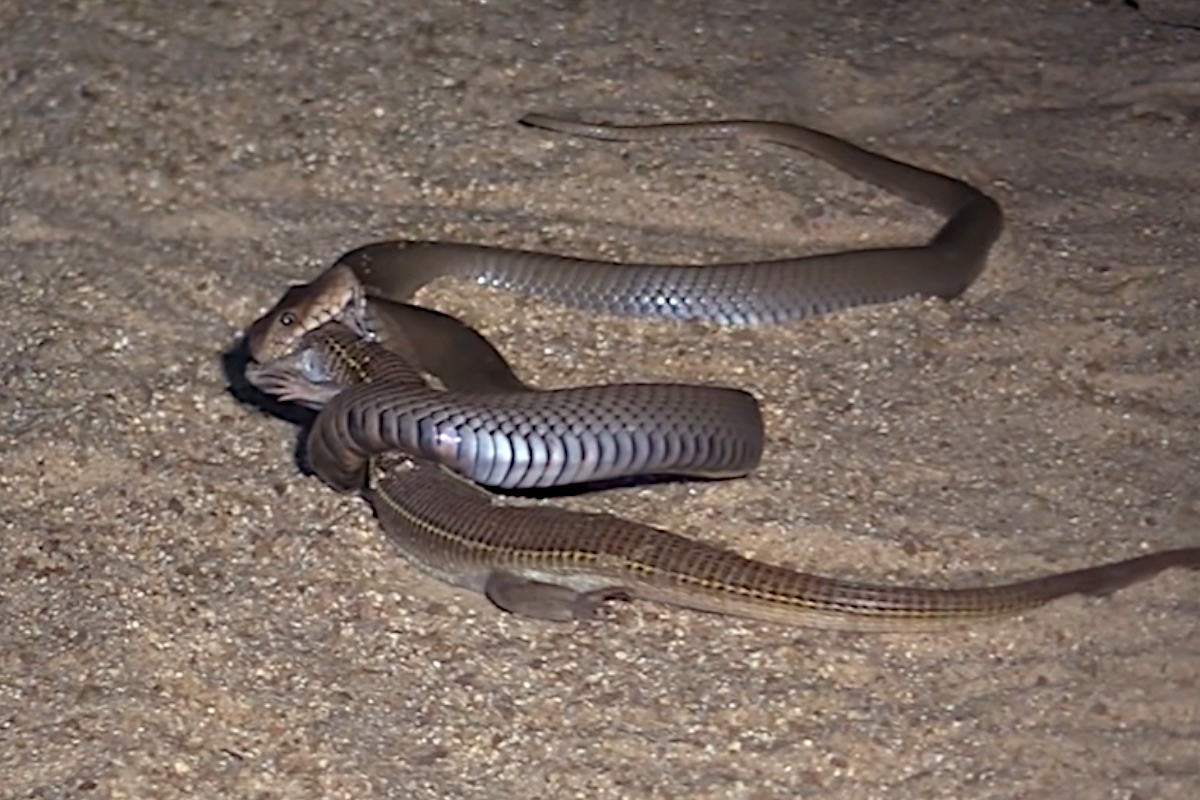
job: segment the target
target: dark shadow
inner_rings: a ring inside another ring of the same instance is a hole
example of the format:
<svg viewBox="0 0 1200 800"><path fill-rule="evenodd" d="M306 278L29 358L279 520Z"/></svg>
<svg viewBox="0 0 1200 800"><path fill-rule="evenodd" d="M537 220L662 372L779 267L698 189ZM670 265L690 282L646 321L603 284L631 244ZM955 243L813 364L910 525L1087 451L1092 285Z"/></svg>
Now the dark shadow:
<svg viewBox="0 0 1200 800"><path fill-rule="evenodd" d="M494 494L531 499L551 499L577 496L592 493L620 489L637 488L672 483L706 483L723 480L719 478L711 479L665 474L660 475L640 475L585 482L561 486L527 489L508 489L486 486L481 487Z"/></svg>
<svg viewBox="0 0 1200 800"><path fill-rule="evenodd" d="M293 403L282 403L274 397L259 390L248 381L245 375L247 365L251 362L246 339L242 336L236 344L222 354L221 361L229 394L240 403L254 407L261 412L299 426L299 431L294 450L294 458L297 465L304 474L310 474L304 455L304 446L309 431L316 417L316 412Z"/></svg>

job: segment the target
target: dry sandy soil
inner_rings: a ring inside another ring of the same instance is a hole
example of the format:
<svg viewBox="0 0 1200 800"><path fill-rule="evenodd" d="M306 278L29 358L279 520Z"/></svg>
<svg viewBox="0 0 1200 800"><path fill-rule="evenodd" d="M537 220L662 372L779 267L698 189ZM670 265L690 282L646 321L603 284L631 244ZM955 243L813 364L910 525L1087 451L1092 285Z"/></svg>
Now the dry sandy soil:
<svg viewBox="0 0 1200 800"><path fill-rule="evenodd" d="M297 469L297 427L234 398L222 356L288 283L305 281L344 251L379 238L450 239L614 258L700 262L923 241L937 218L804 157L734 145L609 145L551 136L513 124L530 109L630 122L728 117L772 118L815 124L878 150L970 179L1002 200L1010 224L981 280L958 302L916 301L764 329L738 330L605 318L448 282L418 298L475 323L540 385L667 379L735 383L763 400L770 438L762 468L745 481L628 489L570 501L727 544L749 554L840 576L944 586L1003 580L1200 543L1200 273L1195 258L1200 226L1200 30L1151 21L1192 12L1186 3L1032 2L720 0L534 4L513 2L2 3L0 7L1 352L0 797L837 798L1119 798L1193 800L1200 792L1200 574L1170 573L1106 599L1069 599L1020 619L938 635L852 635L800 630L652 606L621 606L610 623L558 625L516 619L414 572L391 550L360 499L336 495Z"/></svg>

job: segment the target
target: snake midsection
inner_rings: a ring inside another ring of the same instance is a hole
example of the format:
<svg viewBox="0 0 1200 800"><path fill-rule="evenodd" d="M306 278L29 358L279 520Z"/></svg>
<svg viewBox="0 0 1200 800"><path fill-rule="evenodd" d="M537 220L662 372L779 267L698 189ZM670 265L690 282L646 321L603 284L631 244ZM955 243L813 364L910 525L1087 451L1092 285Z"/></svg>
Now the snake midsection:
<svg viewBox="0 0 1200 800"><path fill-rule="evenodd" d="M608 263L532 252L447 243L385 242L365 246L344 256L339 263L350 267L370 292L395 299L408 299L416 289L439 277L454 277L539 297L580 308L619 314L687 320L706 320L728 325L768 324L809 317L853 306L887 302L915 295L955 298L982 272L991 246L1002 231L1003 219L998 203L969 184L864 150L838 138L801 126L749 121L620 127L574 123L534 114L521 120L526 124L558 132L617 141L657 141L677 139L740 139L777 144L812 154L857 177L946 215L947 221L929 243L922 246L869 249L759 262L688 266Z"/></svg>
<svg viewBox="0 0 1200 800"><path fill-rule="evenodd" d="M363 488L369 457L394 450L433 460L480 484L505 489L527 489L587 483L645 475L721 478L746 475L761 458L763 438L761 414L753 396L736 389L670 384L626 384L545 391L440 391L429 386L420 371L402 356L334 321L306 334L293 354L246 369L251 383L281 399L321 408L307 440L308 465L328 484L343 491ZM472 386L494 386L505 378L469 377ZM392 320L387 308L380 308L379 317ZM502 375L507 368L502 358L496 368Z"/></svg>
<svg viewBox="0 0 1200 800"><path fill-rule="evenodd" d="M574 135L621 142L705 139L735 139L776 144L813 155L858 178L947 216L946 222L925 245L856 250L776 260L705 265L629 264L470 244L405 240L376 242L351 251L308 287L296 287L252 327L248 335L251 354L261 362L285 353L301 334L343 309L312 306L315 284L341 283L334 295L348 303L354 291L404 302L421 287L440 278L454 278L534 296L582 309L681 320L706 320L728 325L752 325L796 320L854 306L882 303L919 295L953 298L965 290L983 271L990 249L1003 229L1003 215L996 201L972 186L949 176L890 159L814 129L789 124L752 121L635 126L594 125L530 114L521 121L527 125Z"/></svg>

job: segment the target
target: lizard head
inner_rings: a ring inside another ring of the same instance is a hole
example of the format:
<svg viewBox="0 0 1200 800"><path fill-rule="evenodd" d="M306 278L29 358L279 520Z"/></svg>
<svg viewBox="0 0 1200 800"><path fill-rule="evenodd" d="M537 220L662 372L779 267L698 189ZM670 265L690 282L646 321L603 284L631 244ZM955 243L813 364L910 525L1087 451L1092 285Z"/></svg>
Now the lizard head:
<svg viewBox="0 0 1200 800"><path fill-rule="evenodd" d="M247 364L245 375L251 385L283 402L292 402L316 410L321 409L343 390L354 384L371 380L374 356L371 348L377 346L367 342L355 332L335 321L331 321L297 339L291 349L275 357Z"/></svg>

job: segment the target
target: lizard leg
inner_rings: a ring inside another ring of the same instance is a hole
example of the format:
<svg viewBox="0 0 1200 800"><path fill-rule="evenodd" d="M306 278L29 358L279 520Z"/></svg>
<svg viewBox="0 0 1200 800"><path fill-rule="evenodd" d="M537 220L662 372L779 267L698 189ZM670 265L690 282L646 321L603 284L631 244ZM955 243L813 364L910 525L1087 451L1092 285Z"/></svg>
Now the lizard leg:
<svg viewBox="0 0 1200 800"><path fill-rule="evenodd" d="M606 600L631 600L629 593L621 587L617 586L582 592L557 584L526 579L504 571L493 571L489 575L484 588L484 595L500 609L521 616L554 621L594 620Z"/></svg>

